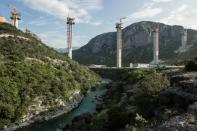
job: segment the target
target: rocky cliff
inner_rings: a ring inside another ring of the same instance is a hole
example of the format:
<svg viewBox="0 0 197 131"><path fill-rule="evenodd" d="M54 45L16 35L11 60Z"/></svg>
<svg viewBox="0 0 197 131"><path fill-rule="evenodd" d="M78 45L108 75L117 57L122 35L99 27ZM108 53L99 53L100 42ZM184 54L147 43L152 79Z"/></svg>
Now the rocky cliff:
<svg viewBox="0 0 197 131"><path fill-rule="evenodd" d="M190 48L185 52L177 54L176 52L181 45L181 34L183 27L181 26L171 26L160 23L151 22L147 21L142 21L144 22L135 23L123 29L123 65L129 65L129 63L148 63L152 61L153 57L152 48L153 48L152 37L152 32L155 27L159 24L160 30L160 59L168 63L173 63L177 60L181 60L185 59L192 58L197 55L196 53L197 49L197 31L195 30L188 29L188 44ZM101 64L101 65L105 64L109 66L116 66L116 32L109 32L111 33L106 33L99 35L94 38L86 45L74 52L74 59L82 63L87 65L92 64Z"/></svg>

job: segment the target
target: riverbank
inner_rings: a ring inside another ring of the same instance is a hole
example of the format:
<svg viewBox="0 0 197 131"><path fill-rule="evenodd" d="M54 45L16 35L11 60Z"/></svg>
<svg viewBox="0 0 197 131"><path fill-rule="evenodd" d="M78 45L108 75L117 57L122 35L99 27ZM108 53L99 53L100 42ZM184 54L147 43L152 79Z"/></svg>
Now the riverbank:
<svg viewBox="0 0 197 131"><path fill-rule="evenodd" d="M68 112L66 113L62 112L62 110L59 110L59 112L55 112L53 115L51 112L52 116L56 115L58 115L54 117L50 117L50 119L43 118L45 119L37 122L21 128L17 129L17 131L54 131L58 129L63 127L66 123L70 123L74 117L75 117L86 112L94 112L96 109L96 96L100 96L100 95L105 93L107 89L106 87L110 81L104 79L101 83L101 85L95 88L92 88L95 90L89 90L85 96L83 96L83 98L76 108L74 108ZM49 114L48 115L49 117Z"/></svg>
<svg viewBox="0 0 197 131"><path fill-rule="evenodd" d="M84 96L80 91L75 91L71 97L70 98L68 102L63 103L64 106L54 108L53 110L49 111L42 112L38 112L38 115L34 116L31 115L27 117L26 115L25 121L20 123L14 124L13 124L9 127L3 130L4 131L12 131L22 128L26 127L33 124L37 122L39 123L41 122L50 120L58 117L64 114L68 113L74 109L78 107L82 100L83 100ZM46 110L48 110L47 108Z"/></svg>
<svg viewBox="0 0 197 131"><path fill-rule="evenodd" d="M197 72L185 72L181 70L175 70L159 70L156 72L153 70L138 70L128 73L130 75L125 75L122 81L115 81L111 83L107 92L103 97L99 97L99 103L97 103L97 113L91 114L89 113L83 114L73 119L72 123L66 126L61 130L66 131L85 131L90 130L101 131L109 131L114 130L121 131L142 130L153 131L158 130L156 131L170 130L168 131L181 130L188 130L195 131L197 128L197 96Z"/></svg>

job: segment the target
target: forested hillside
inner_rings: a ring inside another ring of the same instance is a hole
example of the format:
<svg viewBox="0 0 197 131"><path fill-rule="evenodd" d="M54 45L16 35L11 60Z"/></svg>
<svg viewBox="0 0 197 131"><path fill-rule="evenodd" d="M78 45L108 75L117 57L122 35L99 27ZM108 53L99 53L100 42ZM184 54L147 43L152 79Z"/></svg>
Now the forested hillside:
<svg viewBox="0 0 197 131"><path fill-rule="evenodd" d="M43 44L35 35L28 32L25 33L8 24L0 24L0 129L7 127L11 123L18 122L19 124L22 120L27 119L28 115L32 113L30 108L35 101L41 101L40 105L46 107L47 111L48 110L59 107L65 104L60 104L61 100L65 103L69 100L76 91L78 91L81 93L85 93L89 89L99 83L100 79L99 77L87 68L69 59Z"/></svg>

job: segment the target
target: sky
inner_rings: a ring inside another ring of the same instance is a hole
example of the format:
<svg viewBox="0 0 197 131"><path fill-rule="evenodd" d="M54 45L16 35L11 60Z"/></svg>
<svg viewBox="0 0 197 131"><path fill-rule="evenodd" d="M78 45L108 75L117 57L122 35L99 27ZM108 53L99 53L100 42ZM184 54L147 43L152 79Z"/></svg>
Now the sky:
<svg viewBox="0 0 197 131"><path fill-rule="evenodd" d="M197 29L197 0L0 0L0 16L4 16L10 23L10 12L13 6L15 6L19 12L20 11L22 15L22 19L19 24L19 28L22 30L29 29L40 37L45 44L51 47L58 48L67 48L66 27L66 19L68 15L74 17L76 23L73 29L73 47L80 47L86 44L94 37L102 33L115 31L115 23L119 21L119 18L125 17L128 18L124 20L124 27L136 22L143 21L151 21L160 22L171 25L182 25L188 28Z"/></svg>

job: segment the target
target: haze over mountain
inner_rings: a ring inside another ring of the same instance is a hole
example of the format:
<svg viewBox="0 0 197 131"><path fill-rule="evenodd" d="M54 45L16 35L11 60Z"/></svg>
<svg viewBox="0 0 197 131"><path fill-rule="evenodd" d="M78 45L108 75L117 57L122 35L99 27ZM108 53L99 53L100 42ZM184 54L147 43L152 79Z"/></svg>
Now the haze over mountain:
<svg viewBox="0 0 197 131"><path fill-rule="evenodd" d="M127 66L131 63L150 63L153 58L153 51L152 32L159 23L160 32L160 60L164 61L164 63L175 63L176 60L181 60L188 59L192 58L196 56L197 46L197 30L188 29L188 43L187 43L190 48L185 52L181 53L175 53L181 45L181 34L184 27L176 25L174 26L167 25L160 23L153 22L147 21L143 21L141 22L135 23L123 29L123 65ZM73 55L75 60L79 61L80 63L88 65L93 64L99 64L111 66L116 66L116 32L108 32L110 33L105 33L97 36L91 40L90 40L88 44L75 51L74 51Z"/></svg>

